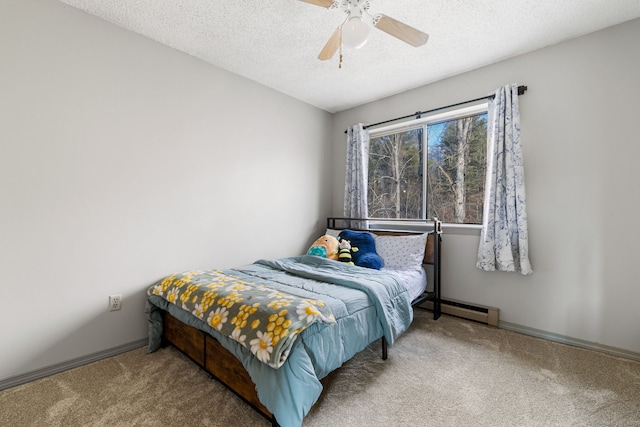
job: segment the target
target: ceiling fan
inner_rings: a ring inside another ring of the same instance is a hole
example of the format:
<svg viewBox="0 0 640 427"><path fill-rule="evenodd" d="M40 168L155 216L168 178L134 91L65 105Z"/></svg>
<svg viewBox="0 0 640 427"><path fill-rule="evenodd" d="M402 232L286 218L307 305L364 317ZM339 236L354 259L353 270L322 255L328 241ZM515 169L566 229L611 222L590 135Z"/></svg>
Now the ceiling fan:
<svg viewBox="0 0 640 427"><path fill-rule="evenodd" d="M355 49L362 47L367 40L372 26L415 47L423 46L428 40L429 36L423 32L383 14L369 15L370 0L298 0L311 4L331 9L341 9L347 16L345 20L335 31L320 53L317 59L324 60L331 59L342 44Z"/></svg>

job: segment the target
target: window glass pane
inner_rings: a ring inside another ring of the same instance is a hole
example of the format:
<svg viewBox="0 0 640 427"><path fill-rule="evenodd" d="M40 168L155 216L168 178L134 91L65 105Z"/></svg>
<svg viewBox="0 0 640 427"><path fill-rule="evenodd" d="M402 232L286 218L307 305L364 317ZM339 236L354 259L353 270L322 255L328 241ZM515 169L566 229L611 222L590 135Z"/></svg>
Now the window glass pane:
<svg viewBox="0 0 640 427"><path fill-rule="evenodd" d="M486 137L487 113L476 114L466 111L455 117L436 122L425 121L412 127L398 128L371 134L370 143L368 187L368 200L369 216L375 218L391 218L420 219L437 217L447 223L482 224L486 161Z"/></svg>
<svg viewBox="0 0 640 427"><path fill-rule="evenodd" d="M423 126L390 134L370 138L368 194L368 202L369 216L375 218L424 218L423 209L424 204L423 163Z"/></svg>
<svg viewBox="0 0 640 427"><path fill-rule="evenodd" d="M427 195L428 205L427 212L429 218L436 216L444 222L480 224L482 220L486 162L486 131L487 113L429 125L427 129L428 141Z"/></svg>

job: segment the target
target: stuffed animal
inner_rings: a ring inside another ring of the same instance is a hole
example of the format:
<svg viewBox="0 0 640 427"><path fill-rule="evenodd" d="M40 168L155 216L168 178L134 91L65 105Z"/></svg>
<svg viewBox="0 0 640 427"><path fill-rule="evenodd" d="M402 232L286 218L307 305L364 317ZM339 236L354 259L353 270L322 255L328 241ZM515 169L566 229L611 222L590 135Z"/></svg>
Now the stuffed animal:
<svg viewBox="0 0 640 427"><path fill-rule="evenodd" d="M337 238L329 235L323 235L314 242L307 252L308 255L313 255L322 257L334 260L338 260L339 244Z"/></svg>
<svg viewBox="0 0 640 427"><path fill-rule="evenodd" d="M343 239L339 241L340 247L338 257L338 261L346 263L351 265L355 265L352 259L352 252L357 252L359 248L352 247L349 240Z"/></svg>
<svg viewBox="0 0 640 427"><path fill-rule="evenodd" d="M349 240L350 244L358 248L358 252L353 252L352 255L353 261L357 266L380 270L383 265L383 259L376 253L374 236L370 233L366 232L359 232L351 230L342 230L339 235L339 240Z"/></svg>

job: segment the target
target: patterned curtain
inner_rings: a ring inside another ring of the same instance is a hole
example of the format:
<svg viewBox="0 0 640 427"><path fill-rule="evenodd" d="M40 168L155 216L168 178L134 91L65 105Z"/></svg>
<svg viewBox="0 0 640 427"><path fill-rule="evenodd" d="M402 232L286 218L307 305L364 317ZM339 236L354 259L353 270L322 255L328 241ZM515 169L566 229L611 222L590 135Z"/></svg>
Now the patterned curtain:
<svg viewBox="0 0 640 427"><path fill-rule="evenodd" d="M367 197L368 173L369 141L369 132L365 129L363 124L349 126L347 130L347 154L345 186L344 213L345 217L350 218L367 218L368 214ZM361 223L355 224L353 223L346 226L354 228L365 228L367 223Z"/></svg>
<svg viewBox="0 0 640 427"><path fill-rule="evenodd" d="M528 233L522 146L520 136L520 127L518 97L518 84L513 84L497 89L494 98L489 100L487 132L488 136L487 159L487 175L483 216L483 223L478 254L477 268L488 271L515 271L525 275L533 273L528 254Z"/></svg>

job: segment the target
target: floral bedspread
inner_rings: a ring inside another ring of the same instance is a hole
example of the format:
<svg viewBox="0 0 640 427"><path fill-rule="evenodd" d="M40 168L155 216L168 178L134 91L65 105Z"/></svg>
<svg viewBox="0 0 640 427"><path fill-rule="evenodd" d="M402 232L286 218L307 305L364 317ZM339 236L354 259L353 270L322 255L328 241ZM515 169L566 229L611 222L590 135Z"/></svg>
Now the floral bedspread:
<svg viewBox="0 0 640 427"><path fill-rule="evenodd" d="M191 313L215 329L244 346L262 362L274 368L279 368L285 361L298 334L315 322L336 323L333 313L321 300L303 298L240 279L217 270L193 271L171 275L148 288L148 296L157 295Z"/></svg>

